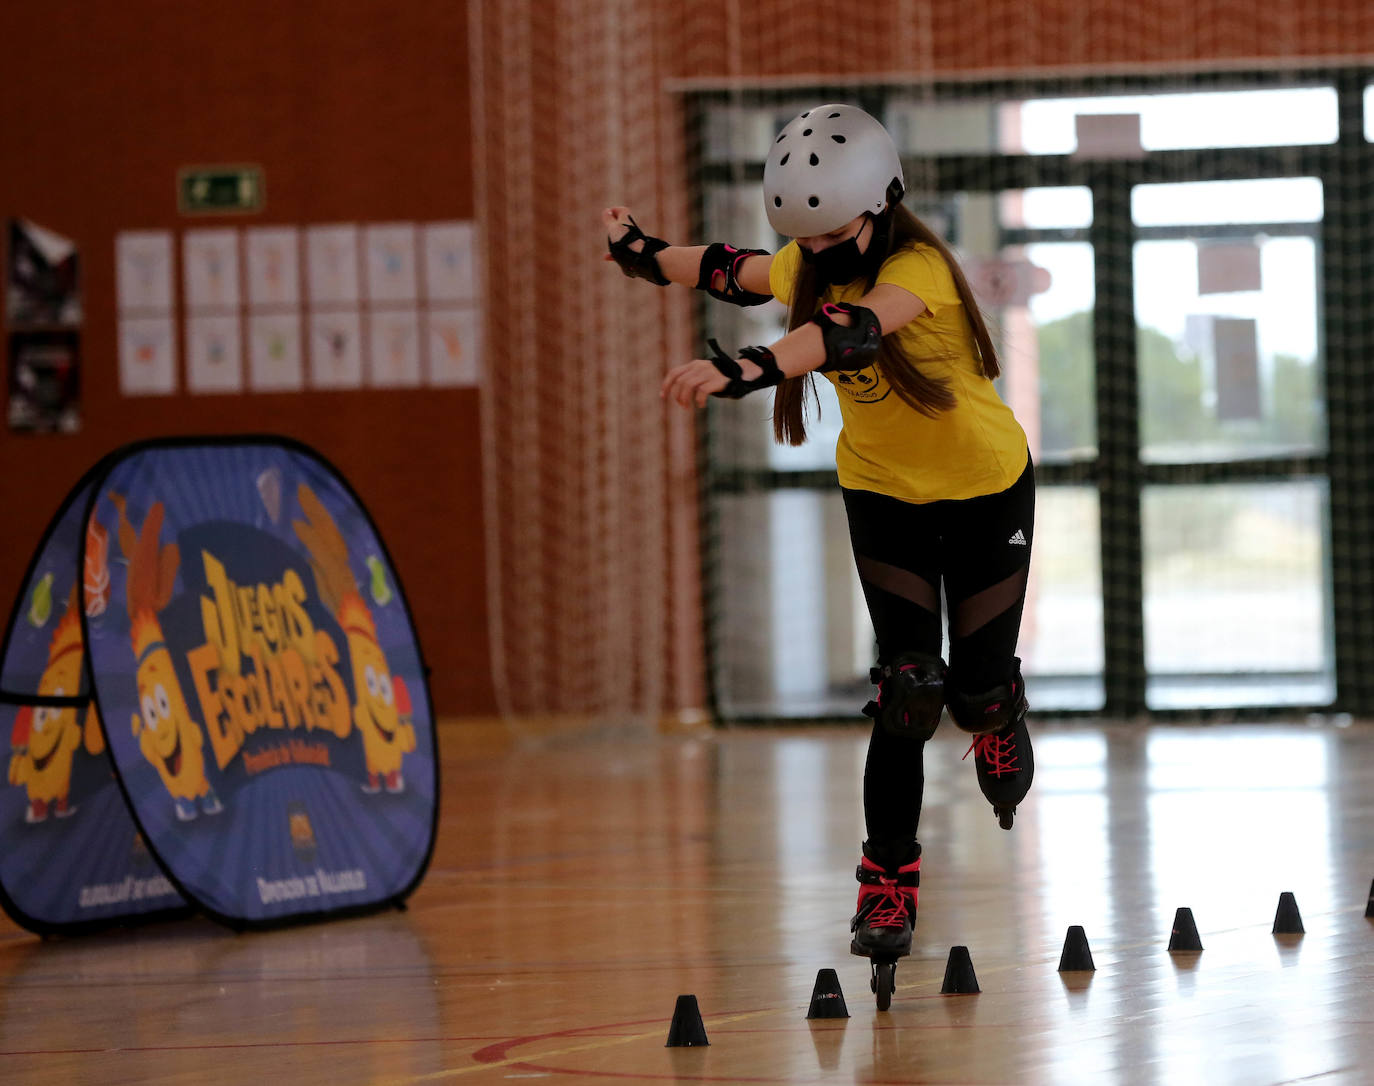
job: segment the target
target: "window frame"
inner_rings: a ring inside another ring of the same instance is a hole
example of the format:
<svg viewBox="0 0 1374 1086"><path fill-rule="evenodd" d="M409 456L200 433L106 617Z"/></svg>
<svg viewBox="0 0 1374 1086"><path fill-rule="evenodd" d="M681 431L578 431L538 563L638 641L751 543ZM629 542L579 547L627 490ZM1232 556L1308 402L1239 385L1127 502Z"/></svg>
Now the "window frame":
<svg viewBox="0 0 1374 1086"><path fill-rule="evenodd" d="M1374 66L1337 66L1295 69L1124 75L933 83L919 88L930 100L1014 100L1067 96L1331 86L1337 93L1338 137L1335 143L1294 146L1153 151L1128 159L1096 159L1074 155L962 154L904 158L904 167L924 195L1078 186L1092 191L1093 224L1067 231L1006 231L1006 244L1045 240L1088 240L1093 245L1095 272L1094 339L1097 454L1087 459L1036 464L1040 485L1089 484L1098 489L1101 530L1105 704L1088 715L1135 719L1274 717L1313 711L1374 715L1374 596L1368 572L1374 564L1374 325L1362 315L1374 312L1374 223L1360 182L1374 179L1374 146L1365 137L1364 105ZM1302 455L1262 456L1219 462L1147 462L1141 461L1133 257L1136 240L1198 231L1187 228L1134 227L1130 191L1139 184L1315 176L1323 185L1325 213L1312 227L1319 242L1318 309L1327 428L1325 451ZM1273 481L1314 476L1325 478L1331 494L1327 544L1332 612L1336 699L1329 705L1150 710L1146 703L1141 493L1146 485ZM751 470L714 461L711 411L700 432L708 689L717 720L722 718L712 663L720 640L712 597L721 558L710 549L712 499L719 494L839 487L834 471ZM763 160L705 163L698 153L706 109L717 104L769 106L783 91L762 88L692 91L687 96L689 164L697 229L702 225L709 186L762 181ZM815 86L812 98L852 101L881 118L889 96L911 93L910 84L858 87ZM706 329L704 299L697 309L698 333Z"/></svg>

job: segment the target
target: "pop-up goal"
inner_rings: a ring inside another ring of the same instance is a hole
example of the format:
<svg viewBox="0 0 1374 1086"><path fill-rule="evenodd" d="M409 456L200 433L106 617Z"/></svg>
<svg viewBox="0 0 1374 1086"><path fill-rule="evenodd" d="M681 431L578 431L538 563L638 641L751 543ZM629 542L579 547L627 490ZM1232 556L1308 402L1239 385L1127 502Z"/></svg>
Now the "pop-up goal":
<svg viewBox="0 0 1374 1086"><path fill-rule="evenodd" d="M424 662L404 594L376 527L344 478L314 450L284 438L164 439L125 447L104 458L78 483L52 521L23 580L0 653L0 740L10 737L6 777L0 781L0 902L16 921L40 933L72 931L199 909L233 927L255 927L399 904L419 884L433 848L438 797L435 736Z"/></svg>

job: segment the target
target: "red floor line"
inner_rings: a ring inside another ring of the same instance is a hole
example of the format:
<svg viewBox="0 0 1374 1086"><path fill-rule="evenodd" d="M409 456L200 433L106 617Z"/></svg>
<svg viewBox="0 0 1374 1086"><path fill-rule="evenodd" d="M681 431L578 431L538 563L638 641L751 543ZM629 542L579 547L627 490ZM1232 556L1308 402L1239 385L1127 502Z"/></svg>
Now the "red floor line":
<svg viewBox="0 0 1374 1086"><path fill-rule="evenodd" d="M405 1038L385 1038L244 1042L229 1044L170 1045L154 1046L123 1046L100 1048L82 1048L27 1050L0 1050L0 1056L34 1056L103 1053L124 1053L185 1052L248 1049L339 1046L354 1045L378 1045L475 1042L492 1040L492 1035L467 1036L448 1036Z"/></svg>

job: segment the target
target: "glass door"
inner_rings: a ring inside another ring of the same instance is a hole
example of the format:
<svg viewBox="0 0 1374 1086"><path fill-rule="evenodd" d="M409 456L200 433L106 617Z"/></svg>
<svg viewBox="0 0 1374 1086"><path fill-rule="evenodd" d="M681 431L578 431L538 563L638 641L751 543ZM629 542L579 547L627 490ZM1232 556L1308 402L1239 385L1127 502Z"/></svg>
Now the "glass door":
<svg viewBox="0 0 1374 1086"><path fill-rule="evenodd" d="M1329 485L1316 465L1326 450L1319 286L1322 185L1313 177L1136 185L1132 192L1134 299L1139 396L1140 456L1144 470L1141 504L1146 701L1150 709L1329 703L1335 695L1328 543Z"/></svg>
<svg viewBox="0 0 1374 1086"><path fill-rule="evenodd" d="M1369 399L1374 273L1369 177L1374 176L1369 68L1084 77L866 88L856 102L884 121L902 153L910 206L954 246L1003 352L1000 392L1025 426L1037 464L1037 541L1019 651L1036 711L1100 712L1135 720L1140 714L1329 707L1366 714L1374 704L1374 606L1369 588L1374 517ZM809 445L797 450L772 445L766 404L708 410L703 474L713 705L725 719L845 714L868 693L865 670L874 650L837 499L833 451L839 411L825 382ZM704 92L696 97L702 185L697 209L703 234L772 249L777 244L757 203L762 146L804 102L852 96L852 90ZM700 331L732 343L767 341L783 329L780 305L745 311L703 306Z"/></svg>

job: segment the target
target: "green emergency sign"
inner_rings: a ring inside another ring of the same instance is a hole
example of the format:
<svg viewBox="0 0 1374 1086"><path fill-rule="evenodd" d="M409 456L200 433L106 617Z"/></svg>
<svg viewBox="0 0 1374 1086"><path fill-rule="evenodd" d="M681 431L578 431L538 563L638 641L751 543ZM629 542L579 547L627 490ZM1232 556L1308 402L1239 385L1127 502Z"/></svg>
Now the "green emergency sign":
<svg viewBox="0 0 1374 1086"><path fill-rule="evenodd" d="M260 166L233 166L189 167L181 169L178 174L178 207L182 214L208 213L213 214L246 213L259 211L263 206L265 195L263 172Z"/></svg>

